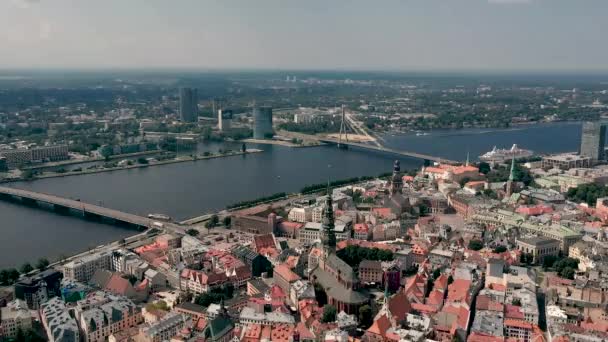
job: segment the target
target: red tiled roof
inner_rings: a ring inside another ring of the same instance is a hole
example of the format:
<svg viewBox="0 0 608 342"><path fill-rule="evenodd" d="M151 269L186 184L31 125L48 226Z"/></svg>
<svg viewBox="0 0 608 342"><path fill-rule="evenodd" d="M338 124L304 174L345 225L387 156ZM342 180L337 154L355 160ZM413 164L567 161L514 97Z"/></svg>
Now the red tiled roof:
<svg viewBox="0 0 608 342"><path fill-rule="evenodd" d="M460 279L456 279L453 283L449 285L448 289L448 293L446 301L449 302L468 302L469 298L469 291L471 284L471 280Z"/></svg>
<svg viewBox="0 0 608 342"><path fill-rule="evenodd" d="M266 234L262 235L258 235L254 236L254 239L253 244L256 252L260 253L259 252L260 249L270 247L276 247L274 237L272 234Z"/></svg>
<svg viewBox="0 0 608 342"><path fill-rule="evenodd" d="M374 213L385 218L389 217L393 214L392 213L390 208L372 208L372 213Z"/></svg>
<svg viewBox="0 0 608 342"><path fill-rule="evenodd" d="M496 301L493 301L489 296L485 295L479 295L476 300L476 309L479 310L484 310L500 312L504 312L504 305Z"/></svg>
<svg viewBox="0 0 608 342"><path fill-rule="evenodd" d="M388 319L386 315L383 315L376 320L374 322L367 331L367 332L384 337L385 336L388 329L391 328L391 324L389 319Z"/></svg>
<svg viewBox="0 0 608 342"><path fill-rule="evenodd" d="M354 231L356 232L367 233L369 230L369 226L365 223L359 223L354 225Z"/></svg>
<svg viewBox="0 0 608 342"><path fill-rule="evenodd" d="M431 305L440 306L444 303L443 302L444 293L435 289L431 291L426 301L426 304Z"/></svg>
<svg viewBox="0 0 608 342"><path fill-rule="evenodd" d="M510 304L505 304L505 314L504 318L507 319L524 320L525 318L524 314L521 308L521 307Z"/></svg>
<svg viewBox="0 0 608 342"><path fill-rule="evenodd" d="M288 282L294 282L300 279L298 275L291 271L291 270L288 266L284 264L280 264L275 267L273 271L273 275L278 275L282 278L286 280Z"/></svg>
<svg viewBox="0 0 608 342"><path fill-rule="evenodd" d="M533 324L529 323L530 322L514 319L506 319L505 317L504 324L506 326L510 326L517 327L519 328L532 330L533 328Z"/></svg>
<svg viewBox="0 0 608 342"><path fill-rule="evenodd" d="M124 295L127 293L128 289L132 287L129 281L118 274L113 274L108 282L105 287L105 290L117 294Z"/></svg>
<svg viewBox="0 0 608 342"><path fill-rule="evenodd" d="M391 297L388 302L388 307L391 314L398 321L405 319L407 315L411 310L411 305L405 293L399 292Z"/></svg>
<svg viewBox="0 0 608 342"><path fill-rule="evenodd" d="M499 337L491 335L488 335L477 332L472 332L467 339L467 342L503 342L505 341L504 337Z"/></svg>
<svg viewBox="0 0 608 342"><path fill-rule="evenodd" d="M436 307L429 305L417 303L412 303L411 305L412 309L424 314L432 314L437 312L438 310Z"/></svg>

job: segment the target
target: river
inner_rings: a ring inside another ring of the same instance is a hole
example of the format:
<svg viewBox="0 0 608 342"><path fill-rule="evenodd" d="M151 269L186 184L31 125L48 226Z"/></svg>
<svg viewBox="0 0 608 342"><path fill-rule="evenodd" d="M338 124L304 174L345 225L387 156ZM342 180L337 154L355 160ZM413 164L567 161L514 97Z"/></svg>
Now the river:
<svg viewBox="0 0 608 342"><path fill-rule="evenodd" d="M250 144L249 147L263 149L264 153L166 165L162 166L69 177L38 180L11 184L16 187L74 198L141 215L152 213L165 213L179 220L221 209L230 204L279 192L296 192L305 185L325 182L328 178L339 179L390 172L395 155L354 149L344 151L331 146L308 148L289 148L280 146ZM0 267L16 266L43 256L52 259L71 254L132 234L127 230L43 211L0 202L0 228L3 237L0 252ZM546 125L521 127L504 130L487 129L437 130L426 136L411 134L385 135L386 146L464 161L468 150L472 159L494 147L509 147L514 143L541 153L576 151L580 140L580 123L562 123ZM403 169L419 167L423 161L410 158L399 158ZM199 152L218 149L219 144L199 145ZM223 148L238 149L241 144L226 144Z"/></svg>

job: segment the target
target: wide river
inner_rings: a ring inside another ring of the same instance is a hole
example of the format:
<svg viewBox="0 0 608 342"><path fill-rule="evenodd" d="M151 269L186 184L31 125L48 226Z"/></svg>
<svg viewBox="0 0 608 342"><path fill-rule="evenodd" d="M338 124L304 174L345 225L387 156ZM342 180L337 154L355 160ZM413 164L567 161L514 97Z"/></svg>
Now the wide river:
<svg viewBox="0 0 608 342"><path fill-rule="evenodd" d="M279 192L296 192L305 185L325 182L327 178L338 179L391 172L394 155L361 150L340 150L334 147L292 148L270 145L248 145L252 147L263 149L263 153L96 174L49 179L9 184L11 186L73 198L137 214L165 213L179 220L221 209L230 204ZM19 265L26 261L32 262L41 257L55 259L62 255L69 255L134 233L127 230L0 201L0 268ZM436 130L425 136L413 134L386 135L386 146L464 161L468 150L473 160L496 145L501 148L509 147L513 144L542 153L577 151L580 139L580 123L560 123L544 125L519 127L505 130L490 129ZM419 168L423 161L409 158L400 158L402 169ZM208 150L216 150L221 146L211 144L199 146L199 153ZM237 149L241 145L231 145L223 147Z"/></svg>

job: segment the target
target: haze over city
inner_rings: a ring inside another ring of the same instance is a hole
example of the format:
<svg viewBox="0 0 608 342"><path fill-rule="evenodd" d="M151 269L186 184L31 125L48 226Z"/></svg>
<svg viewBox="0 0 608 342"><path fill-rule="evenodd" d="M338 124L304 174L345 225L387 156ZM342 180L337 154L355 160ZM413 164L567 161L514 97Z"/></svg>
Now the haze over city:
<svg viewBox="0 0 608 342"><path fill-rule="evenodd" d="M608 43L608 0L0 0L0 342L608 342Z"/></svg>
<svg viewBox="0 0 608 342"><path fill-rule="evenodd" d="M608 46L605 42L605 34L608 30L608 2L601 0L578 1L558 0L475 0L441 1L434 0L384 1L280 1L276 0L260 1L232 0L213 1L119 0L96 1L52 0L8 0L0 2L0 69L84 68L89 69L118 68L246 69L325 69L487 71L608 71Z"/></svg>

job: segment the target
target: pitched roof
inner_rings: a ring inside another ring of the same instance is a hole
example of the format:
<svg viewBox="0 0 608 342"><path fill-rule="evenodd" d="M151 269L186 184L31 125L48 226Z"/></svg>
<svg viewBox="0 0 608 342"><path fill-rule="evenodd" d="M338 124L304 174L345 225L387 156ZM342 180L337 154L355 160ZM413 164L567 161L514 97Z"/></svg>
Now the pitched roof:
<svg viewBox="0 0 608 342"><path fill-rule="evenodd" d="M282 278L286 280L288 282L294 282L300 279L300 277L292 271L291 270L288 266L284 264L280 264L275 267L273 271L273 275L278 275Z"/></svg>
<svg viewBox="0 0 608 342"><path fill-rule="evenodd" d="M398 321L405 319L407 315L412 310L411 304L407 298L406 294L401 291L389 298L388 304L388 308L392 316Z"/></svg>
<svg viewBox="0 0 608 342"><path fill-rule="evenodd" d="M391 324L390 321L386 315L382 315L382 316L375 320L372 325L368 328L367 332L377 335L383 336L383 338L386 334L387 330L391 328Z"/></svg>

